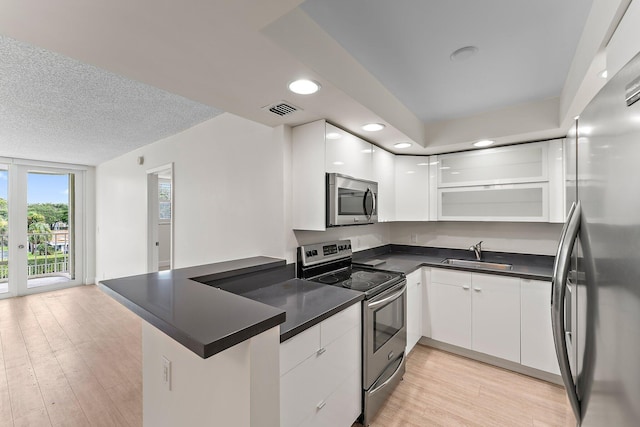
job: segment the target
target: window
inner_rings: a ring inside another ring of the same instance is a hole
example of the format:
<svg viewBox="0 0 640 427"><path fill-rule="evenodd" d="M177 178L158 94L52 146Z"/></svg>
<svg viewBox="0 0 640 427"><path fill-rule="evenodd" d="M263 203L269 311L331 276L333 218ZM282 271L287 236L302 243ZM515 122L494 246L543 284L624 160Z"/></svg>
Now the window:
<svg viewBox="0 0 640 427"><path fill-rule="evenodd" d="M158 181L159 218L159 222L170 222L172 214L171 209L171 197L172 193L171 188L171 180L162 178L161 177Z"/></svg>

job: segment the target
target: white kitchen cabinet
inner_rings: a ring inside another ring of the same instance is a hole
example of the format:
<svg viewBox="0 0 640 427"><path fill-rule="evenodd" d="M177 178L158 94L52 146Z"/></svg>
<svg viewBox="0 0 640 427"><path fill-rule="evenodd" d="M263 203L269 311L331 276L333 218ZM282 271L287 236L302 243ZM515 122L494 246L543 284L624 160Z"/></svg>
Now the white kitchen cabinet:
<svg viewBox="0 0 640 427"><path fill-rule="evenodd" d="M554 344L551 322L551 283L544 281L521 279L521 364L527 366L556 374L560 374Z"/></svg>
<svg viewBox="0 0 640 427"><path fill-rule="evenodd" d="M471 186L497 184L506 184L548 181L548 163L547 152L548 146L547 142L532 143L439 155L439 165L438 184L439 188L459 186Z"/></svg>
<svg viewBox="0 0 640 427"><path fill-rule="evenodd" d="M378 210L384 221L393 219L395 185L387 177L394 172L387 167L394 155L383 150L357 137L322 120L294 127L292 131L292 229L320 231L326 231L326 173L338 173L366 180L376 180L376 175L384 177L378 197L380 205ZM374 174L374 155L378 151L376 158L376 171Z"/></svg>
<svg viewBox="0 0 640 427"><path fill-rule="evenodd" d="M512 221L545 222L549 220L548 193L548 183L542 183L490 185L471 187L462 187L442 188L438 189L438 220L471 221Z"/></svg>
<svg viewBox="0 0 640 427"><path fill-rule="evenodd" d="M361 412L361 304L355 304L281 344L280 353L280 406L281 426L320 425L351 425Z"/></svg>
<svg viewBox="0 0 640 427"><path fill-rule="evenodd" d="M395 197L395 155L385 150L378 147L373 147L373 173L374 179L378 184L378 202L377 209L379 222L395 221L396 202Z"/></svg>
<svg viewBox="0 0 640 427"><path fill-rule="evenodd" d="M371 143L365 141L333 125L325 123L325 172L333 173L334 172L365 180L373 180L372 154L374 147Z"/></svg>
<svg viewBox="0 0 640 427"><path fill-rule="evenodd" d="M483 353L520 363L520 278L495 275L472 273L472 329L471 333L472 339L471 349Z"/></svg>
<svg viewBox="0 0 640 427"><path fill-rule="evenodd" d="M549 141L548 155L549 175L549 222L554 223L565 223L565 218L566 191L565 178L566 174L565 170L564 139L558 139Z"/></svg>
<svg viewBox="0 0 640 427"><path fill-rule="evenodd" d="M440 341L465 348L471 348L471 273L460 271L431 268L431 278L428 289L429 306L431 333L431 338Z"/></svg>
<svg viewBox="0 0 640 427"><path fill-rule="evenodd" d="M429 314L424 323L431 328L431 338L443 342L520 363L520 279L511 277L442 269L432 268L428 288L428 307L424 308Z"/></svg>
<svg viewBox="0 0 640 427"><path fill-rule="evenodd" d="M407 284L407 344L405 354L409 354L422 335L423 293L423 288L422 271L419 269L406 276Z"/></svg>
<svg viewBox="0 0 640 427"><path fill-rule="evenodd" d="M395 221L429 221L429 158L425 156L395 156L395 198L396 204Z"/></svg>

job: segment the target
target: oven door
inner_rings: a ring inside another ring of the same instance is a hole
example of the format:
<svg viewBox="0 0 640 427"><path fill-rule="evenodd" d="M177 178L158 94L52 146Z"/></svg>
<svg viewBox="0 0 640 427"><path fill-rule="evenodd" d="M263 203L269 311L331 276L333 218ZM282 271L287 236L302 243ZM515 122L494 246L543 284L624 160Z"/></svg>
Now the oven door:
<svg viewBox="0 0 640 427"><path fill-rule="evenodd" d="M363 385L364 389L369 389L391 364L403 355L406 347L406 279L398 284L369 300L365 300L364 319L364 348Z"/></svg>
<svg viewBox="0 0 640 427"><path fill-rule="evenodd" d="M373 223L377 222L377 210L376 206L377 198L377 183L363 180L359 180L333 173L327 174L327 225L331 226L361 224Z"/></svg>

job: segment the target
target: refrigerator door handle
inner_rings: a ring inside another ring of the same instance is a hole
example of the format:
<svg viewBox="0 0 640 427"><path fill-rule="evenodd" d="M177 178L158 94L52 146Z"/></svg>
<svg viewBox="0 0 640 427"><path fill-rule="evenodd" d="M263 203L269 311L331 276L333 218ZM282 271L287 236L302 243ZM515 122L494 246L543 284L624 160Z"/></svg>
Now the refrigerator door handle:
<svg viewBox="0 0 640 427"><path fill-rule="evenodd" d="M561 235L553 270L551 304L552 327L556 352L563 381L578 425L581 423L581 410L576 388L570 368L564 324L565 310L564 302L571 258L571 253L580 229L581 213L580 201L576 201L571 208Z"/></svg>

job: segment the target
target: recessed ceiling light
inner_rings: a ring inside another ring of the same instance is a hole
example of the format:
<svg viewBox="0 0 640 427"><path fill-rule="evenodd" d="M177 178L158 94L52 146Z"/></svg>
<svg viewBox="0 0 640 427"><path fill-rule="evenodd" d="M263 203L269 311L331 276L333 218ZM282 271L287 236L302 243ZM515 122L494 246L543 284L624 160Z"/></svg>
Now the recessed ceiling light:
<svg viewBox="0 0 640 427"><path fill-rule="evenodd" d="M362 126L362 129L366 131L372 131L370 132L379 131L385 128L385 125L380 123L370 123Z"/></svg>
<svg viewBox="0 0 640 427"><path fill-rule="evenodd" d="M606 79L608 76L608 71L606 70L604 70L600 72L599 75L601 78Z"/></svg>
<svg viewBox="0 0 640 427"><path fill-rule="evenodd" d="M344 162L340 161L336 161L332 163L334 164L332 165L338 165L336 166L343 165L344 165Z"/></svg>
<svg viewBox="0 0 640 427"><path fill-rule="evenodd" d="M466 46L452 52L450 56L450 61L463 61L468 59L475 55L479 51L478 47L474 46Z"/></svg>
<svg viewBox="0 0 640 427"><path fill-rule="evenodd" d="M300 79L292 82L288 85L289 90L297 94L304 95L312 94L317 92L320 88L320 84L312 80L304 79Z"/></svg>
<svg viewBox="0 0 640 427"><path fill-rule="evenodd" d="M330 132L326 134L326 138L331 140L340 139L342 135L336 132Z"/></svg>
<svg viewBox="0 0 640 427"><path fill-rule="evenodd" d="M400 143L393 144L395 148L399 148L399 149L411 147L409 146L413 145L409 142L400 142Z"/></svg>
<svg viewBox="0 0 640 427"><path fill-rule="evenodd" d="M495 141L491 140L482 140L474 143L473 142L473 146L478 147L486 147L491 145L494 144Z"/></svg>

